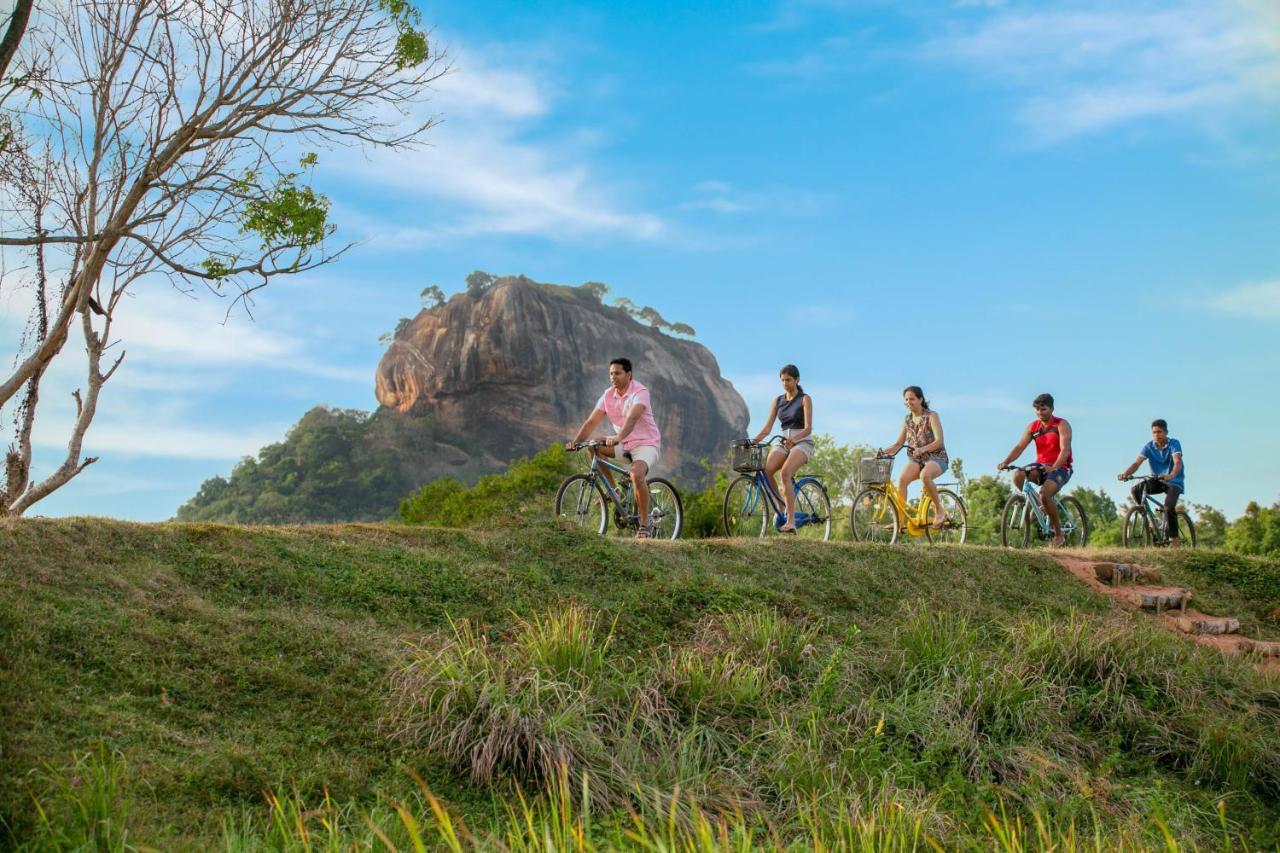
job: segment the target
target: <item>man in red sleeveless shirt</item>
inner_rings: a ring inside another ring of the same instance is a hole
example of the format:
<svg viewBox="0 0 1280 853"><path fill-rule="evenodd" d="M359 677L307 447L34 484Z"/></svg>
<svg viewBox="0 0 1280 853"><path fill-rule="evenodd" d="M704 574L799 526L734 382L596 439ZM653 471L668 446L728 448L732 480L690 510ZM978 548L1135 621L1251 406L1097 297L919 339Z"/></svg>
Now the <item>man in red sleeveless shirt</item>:
<svg viewBox="0 0 1280 853"><path fill-rule="evenodd" d="M1033 402L1038 417L1024 431L1018 443L997 468L1001 470L1019 456L1033 440L1036 446L1036 460L1040 468L1027 474L1018 469L1013 473L1014 487L1020 490L1027 475L1039 486L1042 506L1054 529L1053 545L1058 548L1066 543L1057 509L1052 497L1066 485L1072 474L1071 427L1065 419L1054 416L1054 398L1048 393L1037 396Z"/></svg>

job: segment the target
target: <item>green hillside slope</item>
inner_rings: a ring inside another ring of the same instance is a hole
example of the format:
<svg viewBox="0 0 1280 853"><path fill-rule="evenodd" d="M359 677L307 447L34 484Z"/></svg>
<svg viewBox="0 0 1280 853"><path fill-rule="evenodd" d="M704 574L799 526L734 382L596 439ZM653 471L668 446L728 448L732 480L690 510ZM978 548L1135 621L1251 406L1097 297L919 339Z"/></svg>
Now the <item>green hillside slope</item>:
<svg viewBox="0 0 1280 853"><path fill-rule="evenodd" d="M698 827L698 814L739 814L732 825L778 845L884 829L893 814L905 833L985 847L1020 818L1032 837L1037 815L1051 837L1099 832L1106 842L1163 845L1165 831L1186 844L1274 847L1280 834L1280 684L1243 663L1195 646L1097 598L1042 556L991 549L720 541L639 544L603 540L545 525L480 533L373 525L273 528L69 520L0 524L0 816L8 842L69 848L91 822L107 850L134 844L165 849L303 849L297 823L272 825L266 792L282 795L276 818L301 805L301 825L342 814L345 843L407 844L404 823L389 807L399 800L438 833L412 770L478 839L517 831L505 817L516 783L531 794L554 780L562 761L571 775L571 800L590 800L587 839L606 847L677 802L680 827ZM1216 593L1262 611L1266 585L1232 586L1228 576ZM1232 558L1235 575L1266 577L1276 566ZM96 802L104 814L87 819L71 807ZM1203 554L1179 570L1211 573Z"/></svg>

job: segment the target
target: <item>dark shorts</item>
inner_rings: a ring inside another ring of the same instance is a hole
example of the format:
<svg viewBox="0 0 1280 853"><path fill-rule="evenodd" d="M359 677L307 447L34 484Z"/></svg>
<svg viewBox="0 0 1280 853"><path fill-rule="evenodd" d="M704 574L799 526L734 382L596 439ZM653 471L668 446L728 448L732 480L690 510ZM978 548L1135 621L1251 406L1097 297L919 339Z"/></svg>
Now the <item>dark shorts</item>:
<svg viewBox="0 0 1280 853"><path fill-rule="evenodd" d="M1052 481L1058 484L1060 488L1065 486L1072 476L1072 470L1068 468L1060 468L1051 472L1041 471L1042 484L1045 481Z"/></svg>

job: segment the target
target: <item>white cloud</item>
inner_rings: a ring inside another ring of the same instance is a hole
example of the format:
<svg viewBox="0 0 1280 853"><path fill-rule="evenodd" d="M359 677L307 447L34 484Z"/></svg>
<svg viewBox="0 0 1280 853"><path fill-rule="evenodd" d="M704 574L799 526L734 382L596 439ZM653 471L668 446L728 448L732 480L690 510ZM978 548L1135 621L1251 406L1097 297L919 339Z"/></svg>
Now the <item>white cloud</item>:
<svg viewBox="0 0 1280 853"><path fill-rule="evenodd" d="M1280 280L1269 282L1246 283L1210 296L1206 301L1209 307L1217 311L1228 315L1259 319L1280 319Z"/></svg>
<svg viewBox="0 0 1280 853"><path fill-rule="evenodd" d="M1044 10L1001 9L981 17L979 22L927 43L921 55L931 60L964 65L1021 93L1018 116L1040 142L1051 143L1153 117L1200 116L1232 112L1280 101L1280 8L1269 0L1186 0L1158 3L1147 0L1134 3L1075 2Z"/></svg>
<svg viewBox="0 0 1280 853"><path fill-rule="evenodd" d="M579 128L549 142L531 140L530 136L553 111L554 100L548 93L549 86L537 72L498 66L463 50L452 71L436 84L436 94L428 106L444 120L426 135L427 147L414 151L375 150L368 158L345 157L337 165L353 178L378 186L415 219L408 224L382 210L347 222L362 225L369 241L380 248L408 250L443 240L493 234L531 234L562 240L606 235L647 241L663 233L662 219L626 203L619 185L601 177L590 164L591 154L603 136L597 128Z"/></svg>

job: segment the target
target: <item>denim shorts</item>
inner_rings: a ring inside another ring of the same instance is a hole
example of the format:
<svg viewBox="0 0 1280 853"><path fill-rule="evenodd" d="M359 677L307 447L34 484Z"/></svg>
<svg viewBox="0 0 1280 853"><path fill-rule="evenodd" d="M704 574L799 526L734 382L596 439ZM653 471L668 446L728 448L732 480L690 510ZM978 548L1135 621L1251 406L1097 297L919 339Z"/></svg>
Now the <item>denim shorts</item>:
<svg viewBox="0 0 1280 853"><path fill-rule="evenodd" d="M1042 470L1041 475L1042 482L1050 480L1058 484L1060 488L1065 486L1072 476L1072 470L1069 468L1060 468L1050 472Z"/></svg>
<svg viewBox="0 0 1280 853"><path fill-rule="evenodd" d="M945 473L949 466L949 459L946 453L932 453L925 457L920 459L908 457L908 462L914 462L920 465L922 471L927 464L931 462L937 463L940 468L939 476Z"/></svg>

